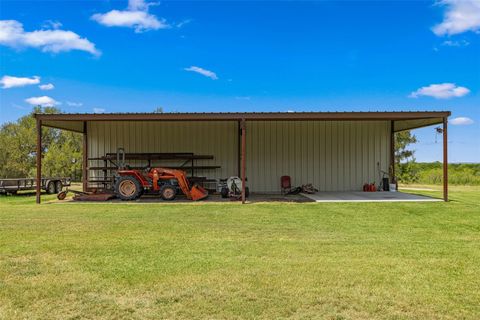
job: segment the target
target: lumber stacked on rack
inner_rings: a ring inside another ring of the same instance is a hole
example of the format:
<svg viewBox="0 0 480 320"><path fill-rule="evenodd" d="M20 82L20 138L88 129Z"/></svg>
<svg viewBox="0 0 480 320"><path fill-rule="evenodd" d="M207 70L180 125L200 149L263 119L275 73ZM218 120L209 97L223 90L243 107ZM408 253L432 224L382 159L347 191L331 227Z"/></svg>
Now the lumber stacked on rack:
<svg viewBox="0 0 480 320"><path fill-rule="evenodd" d="M190 173L190 178L195 179L201 184L205 182L212 182L212 180L205 177L195 177L195 170L212 170L221 168L221 166L213 165L196 165L196 160L214 160L214 155L200 155L189 152L180 152L178 153L125 153L125 161L144 162L145 166L140 166L137 164L133 166L129 166L129 168L139 170L151 167L153 161L159 162L166 161L172 162L173 161L179 163L176 165L165 165L165 167L184 170ZM104 189L110 189L113 185L113 175L114 171L118 170L119 166L117 162L117 153L106 153L105 156L88 158L88 161L96 161L95 165L88 166L88 170L93 171L102 171L102 177L88 178L88 183L98 186L103 186ZM104 163L100 166L98 162Z"/></svg>

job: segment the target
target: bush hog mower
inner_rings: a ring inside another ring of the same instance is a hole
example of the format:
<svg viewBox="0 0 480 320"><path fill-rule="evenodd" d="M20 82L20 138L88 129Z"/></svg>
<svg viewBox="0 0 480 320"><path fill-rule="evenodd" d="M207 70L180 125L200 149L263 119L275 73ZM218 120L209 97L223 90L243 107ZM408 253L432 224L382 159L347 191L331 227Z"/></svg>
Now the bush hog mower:
<svg viewBox="0 0 480 320"><path fill-rule="evenodd" d="M240 178L236 176L232 176L225 180L221 180L221 194L222 198L229 198L235 200L240 200L242 196L243 184L241 178ZM245 186L245 195L248 199L249 195L249 188Z"/></svg>
<svg viewBox="0 0 480 320"><path fill-rule="evenodd" d="M158 167L144 170L146 171L123 169L117 171L114 188L116 196L122 200L135 200L145 193L154 194L159 194L163 200L174 200L179 189L186 195L187 199L196 201L208 197L208 191L198 185L194 185L190 186L190 184L186 177L186 172L179 170Z"/></svg>

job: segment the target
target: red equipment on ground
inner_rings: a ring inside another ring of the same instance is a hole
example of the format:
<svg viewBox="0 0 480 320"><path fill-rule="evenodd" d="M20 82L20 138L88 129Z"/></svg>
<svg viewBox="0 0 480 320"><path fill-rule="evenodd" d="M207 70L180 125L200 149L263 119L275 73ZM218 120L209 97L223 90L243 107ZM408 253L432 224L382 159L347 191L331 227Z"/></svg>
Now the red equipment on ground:
<svg viewBox="0 0 480 320"><path fill-rule="evenodd" d="M290 192L292 187L291 186L291 177L289 176L281 176L281 188L282 194L286 194Z"/></svg>
<svg viewBox="0 0 480 320"><path fill-rule="evenodd" d="M185 171L159 167L157 168L152 168L146 171L134 170L124 169L126 170L118 170L114 188L116 196L123 200L134 200L140 197L144 192L155 193L159 194L164 200L171 200L175 199L178 188L182 191L189 200L200 200L208 197L208 191L198 185L191 185L187 179Z"/></svg>
<svg viewBox="0 0 480 320"><path fill-rule="evenodd" d="M377 190L375 183L372 183L370 184L367 183L363 185L363 191L366 192L376 192Z"/></svg>

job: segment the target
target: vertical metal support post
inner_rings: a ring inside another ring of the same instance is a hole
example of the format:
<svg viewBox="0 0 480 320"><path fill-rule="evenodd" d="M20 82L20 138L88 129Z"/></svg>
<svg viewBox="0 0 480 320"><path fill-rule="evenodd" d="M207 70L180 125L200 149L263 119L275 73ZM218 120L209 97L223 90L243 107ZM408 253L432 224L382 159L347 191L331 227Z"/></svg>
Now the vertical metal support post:
<svg viewBox="0 0 480 320"><path fill-rule="evenodd" d="M444 201L448 202L448 140L447 125L448 121L447 117L444 117L443 120L443 195Z"/></svg>
<svg viewBox="0 0 480 320"><path fill-rule="evenodd" d="M241 196L242 200L242 204L244 204L246 200L245 190L246 188L246 123L245 119L242 119L240 127L241 127L241 170L242 188L242 192Z"/></svg>
<svg viewBox="0 0 480 320"><path fill-rule="evenodd" d="M195 175L195 163L193 158L193 154L192 153L191 166L191 177L194 177Z"/></svg>
<svg viewBox="0 0 480 320"><path fill-rule="evenodd" d="M41 190L42 178L41 180L42 174L42 122L37 117L36 126L37 135L36 148L36 203L39 204L41 203Z"/></svg>
<svg viewBox="0 0 480 320"><path fill-rule="evenodd" d="M241 175L241 135L242 137L241 128L241 121L237 121L237 129L236 127L237 133L237 176L240 177Z"/></svg>
<svg viewBox="0 0 480 320"><path fill-rule="evenodd" d="M390 162L391 172L390 172L392 176L390 178L393 180L395 177L395 135L394 126L394 122L392 119L391 124L390 144Z"/></svg>
<svg viewBox="0 0 480 320"><path fill-rule="evenodd" d="M83 151L82 172L82 188L84 192L87 192L88 186L88 175L89 177L88 170L88 134L87 130L88 126L86 121L84 121L83 124Z"/></svg>

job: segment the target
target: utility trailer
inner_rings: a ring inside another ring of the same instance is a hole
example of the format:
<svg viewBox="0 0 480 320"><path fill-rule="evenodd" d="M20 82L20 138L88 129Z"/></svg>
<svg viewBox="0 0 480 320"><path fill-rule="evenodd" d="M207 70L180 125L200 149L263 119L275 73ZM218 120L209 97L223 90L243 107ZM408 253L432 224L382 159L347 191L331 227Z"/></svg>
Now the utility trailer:
<svg viewBox="0 0 480 320"><path fill-rule="evenodd" d="M9 194L15 194L19 191L26 190L36 190L36 178L11 178L9 179L0 179L0 193ZM71 179L67 177L51 177L47 178L41 178L41 189L45 191L50 194L58 193L62 191L63 187L71 185Z"/></svg>

